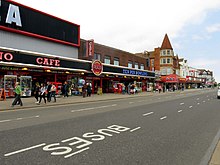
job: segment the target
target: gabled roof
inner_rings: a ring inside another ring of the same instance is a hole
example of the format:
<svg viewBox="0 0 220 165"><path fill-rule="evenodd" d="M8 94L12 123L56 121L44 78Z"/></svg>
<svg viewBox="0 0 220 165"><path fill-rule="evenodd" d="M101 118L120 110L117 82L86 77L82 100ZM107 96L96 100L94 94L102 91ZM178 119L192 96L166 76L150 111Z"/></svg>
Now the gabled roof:
<svg viewBox="0 0 220 165"><path fill-rule="evenodd" d="M173 50L172 46L170 42L167 34L166 33L164 39L162 43L161 49L169 49Z"/></svg>

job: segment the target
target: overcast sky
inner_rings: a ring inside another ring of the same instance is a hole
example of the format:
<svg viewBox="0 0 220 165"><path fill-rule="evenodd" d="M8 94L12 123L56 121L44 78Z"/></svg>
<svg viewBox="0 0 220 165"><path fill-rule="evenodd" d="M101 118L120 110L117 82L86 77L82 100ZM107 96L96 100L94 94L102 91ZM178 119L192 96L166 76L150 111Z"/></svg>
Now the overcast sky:
<svg viewBox="0 0 220 165"><path fill-rule="evenodd" d="M220 82L220 26L220 0L134 0L51 0L14 0L20 3L80 25L80 34L82 39L94 39L96 43L98 43L116 48L133 53L142 52L145 50L152 51L157 47L161 46L164 36L167 33L174 50L175 54L188 60L190 66L200 69L208 69L213 71L216 81Z"/></svg>

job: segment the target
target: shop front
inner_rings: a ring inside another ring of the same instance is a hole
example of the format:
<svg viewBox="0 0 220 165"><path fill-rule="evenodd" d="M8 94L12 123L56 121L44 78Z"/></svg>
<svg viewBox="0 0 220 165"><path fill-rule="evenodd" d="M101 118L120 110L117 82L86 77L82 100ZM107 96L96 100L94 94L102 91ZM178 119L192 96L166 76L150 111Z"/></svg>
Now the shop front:
<svg viewBox="0 0 220 165"><path fill-rule="evenodd" d="M162 86L163 90L165 87L165 91L174 91L178 89L179 89L179 76L175 74L169 74L171 75L161 76L161 81L163 84L163 88Z"/></svg>
<svg viewBox="0 0 220 165"><path fill-rule="evenodd" d="M62 57L64 58L37 53L32 52L32 53L21 50L9 49L0 49L0 88L4 88L6 92L6 97L14 97L14 88L16 80L20 83L22 90L22 96L32 96L32 91L36 82L41 83L51 82L56 83L62 83L66 81L71 80L71 84L73 83L71 78L79 80L80 78L84 78L84 74L91 72L91 62L82 60L66 58Z"/></svg>

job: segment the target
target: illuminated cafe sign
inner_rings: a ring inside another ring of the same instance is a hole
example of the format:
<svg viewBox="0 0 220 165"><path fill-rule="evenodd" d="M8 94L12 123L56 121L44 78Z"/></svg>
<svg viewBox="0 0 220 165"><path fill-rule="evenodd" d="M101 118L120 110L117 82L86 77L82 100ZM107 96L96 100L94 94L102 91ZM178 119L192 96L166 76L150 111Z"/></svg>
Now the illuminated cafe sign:
<svg viewBox="0 0 220 165"><path fill-rule="evenodd" d="M80 26L72 23L50 15L36 10L13 1L7 0L1 0L0 3L0 30L2 30L7 31L38 38L55 42L79 47L80 45Z"/></svg>
<svg viewBox="0 0 220 165"><path fill-rule="evenodd" d="M25 54L21 52L12 52L0 51L0 65L1 63L1 62L5 62L5 64L10 64L10 62L16 63L24 65L26 64L29 65L38 66L55 67L59 68L60 67L70 69L77 69L90 71L91 69L91 63L82 61L74 60L67 60L59 57L51 57L39 55L39 56L27 54Z"/></svg>
<svg viewBox="0 0 220 165"><path fill-rule="evenodd" d="M148 76L148 73L145 71L133 70L127 69L123 69L123 74L133 75L144 76Z"/></svg>

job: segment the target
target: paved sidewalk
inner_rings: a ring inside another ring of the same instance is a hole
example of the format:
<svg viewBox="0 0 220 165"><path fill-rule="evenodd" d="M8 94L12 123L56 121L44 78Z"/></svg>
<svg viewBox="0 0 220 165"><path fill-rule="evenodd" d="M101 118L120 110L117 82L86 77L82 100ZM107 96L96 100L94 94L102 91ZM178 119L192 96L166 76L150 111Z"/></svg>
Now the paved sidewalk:
<svg viewBox="0 0 220 165"><path fill-rule="evenodd" d="M0 101L0 111L12 110L19 109L24 109L33 107L48 106L60 105L67 104L82 103L89 102L102 101L118 99L124 99L134 97L138 97L149 96L159 94L159 93L146 92L142 92L134 95L122 94L110 94L94 95L90 96L92 97L87 97L83 98L82 96L73 96L65 97L65 98L61 96L57 98L56 97L57 101L55 102L53 102L53 97L51 102L47 102L45 105L43 98L40 105L36 104L36 99L33 97L22 98L23 106L17 105L16 105L13 107L11 107L12 101L13 103L14 98L7 98L6 101Z"/></svg>
<svg viewBox="0 0 220 165"><path fill-rule="evenodd" d="M215 150L210 161L209 165L220 165L220 140L216 146Z"/></svg>
<svg viewBox="0 0 220 165"><path fill-rule="evenodd" d="M53 97L51 102L44 104L44 103L43 99L40 105L39 105L35 103L36 101L37 100L33 97L22 98L23 106L17 105L13 107L11 107L12 101L15 99L13 98L7 98L6 101L0 101L0 111L6 111L10 110L23 109L35 107L42 107L50 106L67 104L82 103L88 102L103 101L111 100L124 99L135 97L154 96L156 95L171 94L179 92L184 93L191 92L195 90L201 90L199 89L193 89L189 90L172 92L161 93L155 92L157 93L151 92L144 92L133 95L123 94L112 94L94 95L90 96L92 97L87 97L83 98L82 96L71 96L67 98L59 97L57 98L57 102L53 102ZM209 165L220 165L220 140L216 147L211 159Z"/></svg>

